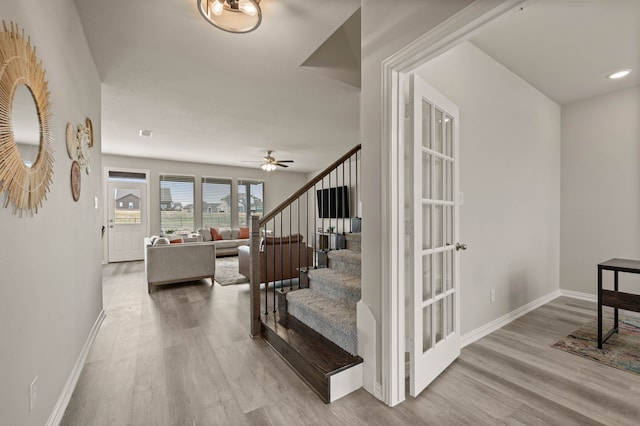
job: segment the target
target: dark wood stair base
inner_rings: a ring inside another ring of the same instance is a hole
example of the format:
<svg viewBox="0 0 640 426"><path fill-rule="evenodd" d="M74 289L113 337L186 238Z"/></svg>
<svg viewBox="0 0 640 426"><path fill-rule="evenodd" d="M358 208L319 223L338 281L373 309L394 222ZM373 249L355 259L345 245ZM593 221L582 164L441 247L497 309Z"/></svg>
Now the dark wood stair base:
<svg viewBox="0 0 640 426"><path fill-rule="evenodd" d="M351 355L291 315L284 313L262 315L262 326L261 333L262 337L283 359L310 388L326 403L331 402L330 387L330 380L331 376L363 362L361 357Z"/></svg>

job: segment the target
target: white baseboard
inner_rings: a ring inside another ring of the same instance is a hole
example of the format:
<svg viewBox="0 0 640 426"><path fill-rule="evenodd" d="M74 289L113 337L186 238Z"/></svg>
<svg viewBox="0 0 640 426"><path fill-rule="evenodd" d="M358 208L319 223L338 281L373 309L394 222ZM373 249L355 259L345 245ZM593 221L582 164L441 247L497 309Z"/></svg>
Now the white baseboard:
<svg viewBox="0 0 640 426"><path fill-rule="evenodd" d="M576 299L588 301L597 302L597 295L595 294L586 293L573 291L569 290L560 289L560 295Z"/></svg>
<svg viewBox="0 0 640 426"><path fill-rule="evenodd" d="M377 345L376 340L376 320L367 304L361 300L356 304L357 312L358 353L364 360L362 367L362 386L370 393L380 400L381 391L376 396L376 371L377 367L376 356Z"/></svg>
<svg viewBox="0 0 640 426"><path fill-rule="evenodd" d="M103 321L106 315L103 309L98 316L82 349L78 357L69 377L57 402L46 424L48 426L58 426L61 421L84 366L87 356Z"/></svg>
<svg viewBox="0 0 640 426"><path fill-rule="evenodd" d="M377 382L376 382L374 386L374 390L373 394L375 398L382 401L383 399L382 387L381 383Z"/></svg>
<svg viewBox="0 0 640 426"><path fill-rule="evenodd" d="M464 347L501 328L520 317L562 295L560 290L556 290L531 302L503 316L461 336L461 347Z"/></svg>

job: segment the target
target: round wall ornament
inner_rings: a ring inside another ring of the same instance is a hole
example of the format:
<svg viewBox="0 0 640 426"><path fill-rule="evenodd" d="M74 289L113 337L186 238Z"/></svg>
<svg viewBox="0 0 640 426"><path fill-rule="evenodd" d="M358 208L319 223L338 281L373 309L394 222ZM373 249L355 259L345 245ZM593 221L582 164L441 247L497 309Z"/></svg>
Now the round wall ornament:
<svg viewBox="0 0 640 426"><path fill-rule="evenodd" d="M12 21L9 28L4 20L0 32L0 193L6 192L4 207L12 206L13 214L26 212L35 213L42 204L52 180L53 168L53 150L50 132L51 108L48 88L42 63L38 61L35 47L32 47L30 39ZM22 121L18 118L22 108L15 93L24 92L21 87L26 85L29 101L35 103L35 142L21 140L18 136L22 130ZM34 162L24 158L22 152L30 151L33 147L37 152Z"/></svg>
<svg viewBox="0 0 640 426"><path fill-rule="evenodd" d="M81 172L79 162L74 160L71 166L71 188L73 200L77 202L79 200L81 188Z"/></svg>

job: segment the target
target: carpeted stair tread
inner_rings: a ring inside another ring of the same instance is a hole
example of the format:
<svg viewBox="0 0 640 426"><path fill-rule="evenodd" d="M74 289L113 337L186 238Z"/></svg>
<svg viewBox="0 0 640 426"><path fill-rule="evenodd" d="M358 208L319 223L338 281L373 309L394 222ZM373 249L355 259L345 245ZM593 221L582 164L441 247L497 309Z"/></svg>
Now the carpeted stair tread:
<svg viewBox="0 0 640 426"><path fill-rule="evenodd" d="M347 249L343 249L341 250L331 250L326 254L330 260L337 260L345 262L354 263L361 263L361 254L362 253Z"/></svg>
<svg viewBox="0 0 640 426"><path fill-rule="evenodd" d="M309 286L313 291L343 303L350 303L355 305L361 298L361 280L359 276L354 276L343 273L330 268L322 268L308 271L309 281Z"/></svg>
<svg viewBox="0 0 640 426"><path fill-rule="evenodd" d="M287 305L289 313L349 353L355 355L357 351L356 309L331 299L310 289L301 289L287 294Z"/></svg>

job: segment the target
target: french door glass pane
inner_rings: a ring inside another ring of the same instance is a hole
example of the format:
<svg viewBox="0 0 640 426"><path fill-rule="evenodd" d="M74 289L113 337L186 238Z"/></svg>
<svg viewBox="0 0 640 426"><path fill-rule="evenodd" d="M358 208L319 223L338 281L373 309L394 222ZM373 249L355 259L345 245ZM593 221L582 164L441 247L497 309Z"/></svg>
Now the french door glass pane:
<svg viewBox="0 0 640 426"><path fill-rule="evenodd" d="M445 292L451 289L453 285L453 250L448 250L444 252L445 268L444 266L445 275L444 273L445 281Z"/></svg>
<svg viewBox="0 0 640 426"><path fill-rule="evenodd" d="M121 189L117 188L115 191L115 213L114 224L118 225L137 224L141 224L141 191L136 189Z"/></svg>
<svg viewBox="0 0 640 426"><path fill-rule="evenodd" d="M432 223L431 219L432 205L428 204L423 205L423 210L422 214L423 220L422 226L423 230L422 234L422 248L425 250L432 248L432 234L431 229Z"/></svg>
<svg viewBox="0 0 640 426"><path fill-rule="evenodd" d="M433 270L432 279L434 286L435 293L434 296L440 295L443 291L443 252L438 252L433 254Z"/></svg>
<svg viewBox="0 0 640 426"><path fill-rule="evenodd" d="M440 205L434 205L433 208L434 219L433 224L433 240L434 248L442 247L443 245L444 216L443 212L444 206Z"/></svg>
<svg viewBox="0 0 640 426"><path fill-rule="evenodd" d="M454 245L453 236L453 206L445 206L445 241L446 245Z"/></svg>
<svg viewBox="0 0 640 426"><path fill-rule="evenodd" d="M445 161L445 201L454 201L453 194L453 183L454 185L453 176L453 172L454 166L453 162L449 161Z"/></svg>
<svg viewBox="0 0 640 426"><path fill-rule="evenodd" d="M446 327L446 336L448 336L454 332L455 328L454 318L455 318L454 304L454 300L455 294L449 294L445 299L447 316Z"/></svg>
<svg viewBox="0 0 640 426"><path fill-rule="evenodd" d="M431 155L424 153L422 155L422 197L425 199L431 199Z"/></svg>
<svg viewBox="0 0 640 426"><path fill-rule="evenodd" d="M428 300L433 297L432 290L431 255L426 255L422 257L422 285L423 301Z"/></svg>
<svg viewBox="0 0 640 426"><path fill-rule="evenodd" d="M424 307L422 312L423 314L423 352L426 352L433 347L432 340L432 331L431 310L431 306L433 305L429 305Z"/></svg>
<svg viewBox="0 0 640 426"><path fill-rule="evenodd" d="M453 118L447 115L445 119L445 155L450 156L448 157L453 157Z"/></svg>
<svg viewBox="0 0 640 426"><path fill-rule="evenodd" d="M439 153L443 153L443 112L436 108L435 111L435 128L434 143L433 150Z"/></svg>
<svg viewBox="0 0 640 426"><path fill-rule="evenodd" d="M443 200L443 159L436 157L435 160L433 176L434 187L434 191L433 200Z"/></svg>
<svg viewBox="0 0 640 426"><path fill-rule="evenodd" d="M435 336L436 344L441 341L444 337L444 304L443 299L439 299L433 304L434 310L434 314Z"/></svg>
<svg viewBox="0 0 640 426"><path fill-rule="evenodd" d="M422 145L424 148L431 149L431 111L432 107L429 103L423 100L422 105Z"/></svg>

